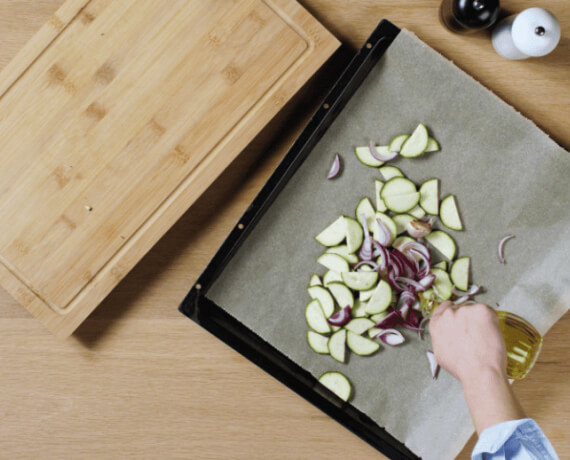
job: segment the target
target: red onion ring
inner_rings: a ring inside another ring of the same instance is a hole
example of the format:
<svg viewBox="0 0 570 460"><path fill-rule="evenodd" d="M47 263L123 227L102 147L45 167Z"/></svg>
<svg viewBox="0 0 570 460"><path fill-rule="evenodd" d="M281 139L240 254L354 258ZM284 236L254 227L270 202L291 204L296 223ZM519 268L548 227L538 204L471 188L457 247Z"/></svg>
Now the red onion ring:
<svg viewBox="0 0 570 460"><path fill-rule="evenodd" d="M335 178L339 175L341 166L340 158L339 154L336 154L334 159L327 177L328 180L331 180Z"/></svg>
<svg viewBox="0 0 570 460"><path fill-rule="evenodd" d="M351 307L347 305L343 308L335 313L330 317L326 320L332 325L337 326L343 326L349 322L351 318Z"/></svg>
<svg viewBox="0 0 570 460"><path fill-rule="evenodd" d="M499 261L501 264L505 264L505 261L503 253L504 251L504 244L509 240L516 237L514 236L516 235L510 234L502 238L499 243L498 246L497 250Z"/></svg>
<svg viewBox="0 0 570 460"><path fill-rule="evenodd" d="M365 265L367 265L371 267L373 271L377 271L379 267L378 264L372 261L365 261L363 260L354 266L354 270L356 271L360 268Z"/></svg>
<svg viewBox="0 0 570 460"><path fill-rule="evenodd" d="M379 229L379 233L380 233L378 242L385 247L390 245L392 241L393 237L391 232L388 228L384 222L382 222L380 218L376 219Z"/></svg>
<svg viewBox="0 0 570 460"><path fill-rule="evenodd" d="M359 258L364 261L368 261L372 259L373 254L372 249L372 245L367 223L366 217L363 213L359 216L364 232L364 241L360 249L359 254Z"/></svg>
<svg viewBox="0 0 570 460"><path fill-rule="evenodd" d="M404 277L398 277L397 279L396 277L396 282L401 283L407 284L407 285L412 287L417 291L422 291L426 290L426 286L425 288L421 283L410 278Z"/></svg>
<svg viewBox="0 0 570 460"><path fill-rule="evenodd" d="M435 358L433 351L429 350L426 351L426 352L430 367L431 374L433 379L436 379L438 374L439 366Z"/></svg>
<svg viewBox="0 0 570 460"><path fill-rule="evenodd" d="M405 340L405 339L401 332L395 329L391 328L389 329L385 329L378 333L374 338L379 338L385 344L392 347L402 344Z"/></svg>
<svg viewBox="0 0 570 460"><path fill-rule="evenodd" d="M371 152L372 157L376 159L377 161L386 162L391 160L398 156L398 152L391 152L389 155L385 156L380 155L376 149L374 142L370 141L369 144L370 154Z"/></svg>

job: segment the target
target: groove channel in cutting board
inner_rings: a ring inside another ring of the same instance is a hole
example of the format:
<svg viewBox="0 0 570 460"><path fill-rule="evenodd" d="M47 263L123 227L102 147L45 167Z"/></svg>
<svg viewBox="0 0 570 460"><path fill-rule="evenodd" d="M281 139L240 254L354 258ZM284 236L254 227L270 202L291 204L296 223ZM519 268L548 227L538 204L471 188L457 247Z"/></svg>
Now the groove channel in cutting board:
<svg viewBox="0 0 570 460"><path fill-rule="evenodd" d="M230 142L235 133L258 118L259 107L270 106L264 125L296 88L278 91L321 42L328 38L309 15L293 1L174 0L90 0L0 98L0 131L2 167L0 171L0 260L9 273L8 291L15 291L14 284L23 284L28 297L35 297L57 314L64 315L79 306L92 311L94 301L88 299L89 284L99 276L115 279L106 285L115 285L133 265L113 261L122 249L146 232L150 222L168 207L205 161L226 164L238 153ZM318 57L320 64L337 46L333 38ZM241 150L256 132L240 140ZM304 80L319 67L312 64ZM180 207L180 215L192 202Z"/></svg>

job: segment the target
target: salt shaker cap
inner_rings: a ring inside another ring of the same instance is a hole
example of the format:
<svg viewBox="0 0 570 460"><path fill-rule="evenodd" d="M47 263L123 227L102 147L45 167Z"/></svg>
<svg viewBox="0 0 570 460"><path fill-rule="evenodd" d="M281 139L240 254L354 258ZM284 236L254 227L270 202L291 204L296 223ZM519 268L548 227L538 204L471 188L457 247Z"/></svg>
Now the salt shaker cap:
<svg viewBox="0 0 570 460"><path fill-rule="evenodd" d="M536 57L544 56L555 49L560 39L561 35L560 25L555 16L547 10L540 8L529 8L517 15L512 24L512 38L515 45L521 52L529 56Z"/></svg>

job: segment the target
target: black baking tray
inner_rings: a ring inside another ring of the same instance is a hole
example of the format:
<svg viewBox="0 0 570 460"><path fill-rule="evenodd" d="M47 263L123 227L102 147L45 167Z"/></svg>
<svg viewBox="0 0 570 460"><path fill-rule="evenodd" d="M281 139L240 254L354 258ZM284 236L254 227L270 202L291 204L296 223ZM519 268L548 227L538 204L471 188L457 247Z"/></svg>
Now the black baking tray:
<svg viewBox="0 0 570 460"><path fill-rule="evenodd" d="M380 452L392 459L419 459L407 447L388 433L365 414L358 410L349 403L345 403L320 384L316 378L230 315L207 297L208 290L259 220L315 146L401 30L387 20L382 20L363 46L350 62L325 99L279 165L248 208L185 298L179 308L181 312L293 390L366 441Z"/></svg>

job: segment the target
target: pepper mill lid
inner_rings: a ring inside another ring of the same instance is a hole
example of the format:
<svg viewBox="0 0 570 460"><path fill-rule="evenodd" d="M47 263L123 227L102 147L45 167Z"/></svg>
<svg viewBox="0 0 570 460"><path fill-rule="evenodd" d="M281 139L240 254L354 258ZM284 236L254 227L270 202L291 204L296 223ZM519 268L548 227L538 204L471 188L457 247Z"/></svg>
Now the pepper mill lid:
<svg viewBox="0 0 570 460"><path fill-rule="evenodd" d="M453 13L457 21L467 28L480 29L488 27L496 21L500 11L499 0L456 0L453 4Z"/></svg>
<svg viewBox="0 0 570 460"><path fill-rule="evenodd" d="M560 39L561 35L560 25L555 16L547 10L540 8L529 8L517 15L513 22L511 31L514 44L521 52L529 56L536 57L544 56L555 49Z"/></svg>

